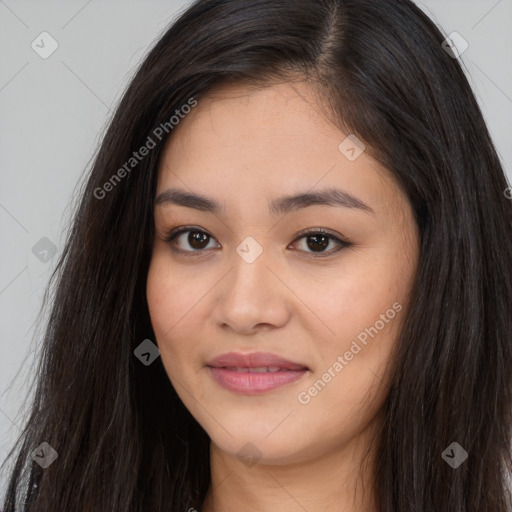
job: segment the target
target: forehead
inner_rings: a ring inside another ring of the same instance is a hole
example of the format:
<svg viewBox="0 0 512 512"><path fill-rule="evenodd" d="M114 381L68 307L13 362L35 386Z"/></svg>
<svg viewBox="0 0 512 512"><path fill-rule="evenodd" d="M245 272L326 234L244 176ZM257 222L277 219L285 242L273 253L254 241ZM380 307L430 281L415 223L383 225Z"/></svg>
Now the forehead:
<svg viewBox="0 0 512 512"><path fill-rule="evenodd" d="M386 194L393 185L390 174L373 159L363 152L356 160L350 161L340 153L339 145L349 136L328 119L320 103L318 94L305 81L260 87L235 84L220 87L201 97L197 105L174 129L167 143L160 163L158 193L170 186L179 185L199 193L216 190L218 196L233 192L240 198L244 194L257 195L260 190L266 197L273 196L270 189L290 194L311 189L318 184L321 188L342 186L359 192L360 198Z"/></svg>
<svg viewBox="0 0 512 512"><path fill-rule="evenodd" d="M320 132L336 141L340 135L340 130L328 121L318 102L316 93L305 83L284 83L263 87L233 84L217 88L202 96L197 105L180 123L173 133L168 145L170 150L177 152L189 149L195 151L206 150L205 143L211 151L210 143L217 150L231 150L237 153L246 152L257 145L259 152L277 156L288 150L290 145L304 143Z"/></svg>

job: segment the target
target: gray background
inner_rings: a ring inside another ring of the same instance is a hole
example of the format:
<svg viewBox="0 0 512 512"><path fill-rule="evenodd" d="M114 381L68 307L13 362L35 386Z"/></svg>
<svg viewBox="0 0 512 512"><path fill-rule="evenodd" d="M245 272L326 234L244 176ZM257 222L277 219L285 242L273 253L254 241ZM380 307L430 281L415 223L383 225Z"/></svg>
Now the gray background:
<svg viewBox="0 0 512 512"><path fill-rule="evenodd" d="M189 4L183 1L108 1L92 0L72 1L0 0L0 42L2 50L0 61L0 227L2 246L0 273L0 316L1 320L0 359L0 463L18 434L31 376L31 366L37 346L34 336L38 311L42 303L44 289L63 243L72 211L72 201L114 108L138 62L178 12ZM444 33L459 32L470 46L461 56L510 180L512 176L512 148L510 137L512 130L512 0L429 0L417 3L443 28ZM48 59L42 59L30 46L43 31L48 31L60 46ZM56 246L57 253L44 264L32 252L32 247L45 236Z"/></svg>

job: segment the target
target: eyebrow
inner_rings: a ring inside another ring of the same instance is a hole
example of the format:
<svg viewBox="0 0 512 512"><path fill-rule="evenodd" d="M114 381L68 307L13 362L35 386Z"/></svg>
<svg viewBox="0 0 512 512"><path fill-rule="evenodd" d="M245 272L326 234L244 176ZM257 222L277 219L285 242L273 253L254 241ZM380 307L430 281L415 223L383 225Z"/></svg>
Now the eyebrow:
<svg viewBox="0 0 512 512"><path fill-rule="evenodd" d="M361 200L352 195L346 191L335 188L329 188L315 192L307 192L290 195L285 195L273 200L269 204L269 211L274 216L306 208L315 205L335 207L341 207L360 210L366 213L375 214L374 210ZM195 209L216 214L220 214L225 213L226 208L224 204L217 201L212 198L178 189L168 189L157 196L155 200L155 206L160 206L172 204Z"/></svg>

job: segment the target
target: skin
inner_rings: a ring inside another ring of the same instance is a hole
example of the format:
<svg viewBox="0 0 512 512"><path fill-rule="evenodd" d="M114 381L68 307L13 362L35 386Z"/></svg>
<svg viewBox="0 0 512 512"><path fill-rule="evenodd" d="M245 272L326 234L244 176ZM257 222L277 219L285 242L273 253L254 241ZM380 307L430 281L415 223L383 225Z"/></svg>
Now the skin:
<svg viewBox="0 0 512 512"><path fill-rule="evenodd" d="M225 212L216 214L173 204L155 205L155 239L147 283L147 297L153 326L164 367L183 403L211 437L211 484L202 512L251 510L264 511L350 511L376 510L372 485L375 444L371 442L381 421L382 406L389 389L388 364L405 312L418 261L418 233L409 202L389 171L364 152L352 162L337 147L348 136L326 118L314 91L305 81L255 88L243 85L224 86L209 93L179 124L168 141L160 163L156 197L171 187L208 196L225 204ZM213 380L206 365L214 356L231 351L247 353L259 351L270 352L307 366L310 370L298 381L259 395L246 395L223 389ZM266 203L282 195L319 190L329 187L342 188L371 207L373 213L353 208L317 205L272 217ZM403 309L363 346L339 372L305 405L297 396L314 385L351 346L361 332L374 325L397 302ZM190 257L174 253L165 238L166 230L189 225L210 235L199 249L191 244L186 232L173 241L175 247L195 253ZM306 228L322 228L353 245L338 250L334 240L323 250L296 233ZM248 235L256 239L263 251L253 263L247 263L235 250ZM242 462L236 454L250 442L254 465Z"/></svg>

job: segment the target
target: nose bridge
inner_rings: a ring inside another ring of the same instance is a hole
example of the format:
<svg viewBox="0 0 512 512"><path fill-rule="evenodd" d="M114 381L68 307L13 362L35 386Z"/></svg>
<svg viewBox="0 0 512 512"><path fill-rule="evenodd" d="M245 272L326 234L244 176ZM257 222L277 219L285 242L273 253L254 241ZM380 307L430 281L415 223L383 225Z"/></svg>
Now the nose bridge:
<svg viewBox="0 0 512 512"><path fill-rule="evenodd" d="M265 248L252 237L247 237L236 248L231 260L231 270L226 277L218 305L219 314L217 319L220 323L230 325L235 331L249 331L258 324L271 324L275 326L284 323L287 315L286 299L279 290L279 283L271 270L272 266L270 255L270 249Z"/></svg>
<svg viewBox="0 0 512 512"><path fill-rule="evenodd" d="M270 251L268 247L264 248L254 237L248 235L236 248L232 259L233 263L233 267L231 279L231 286L234 291L242 296L246 295L251 295L255 297L257 293L266 293L265 289L270 285L270 279L276 279L271 273L268 268L271 264L269 259Z"/></svg>

